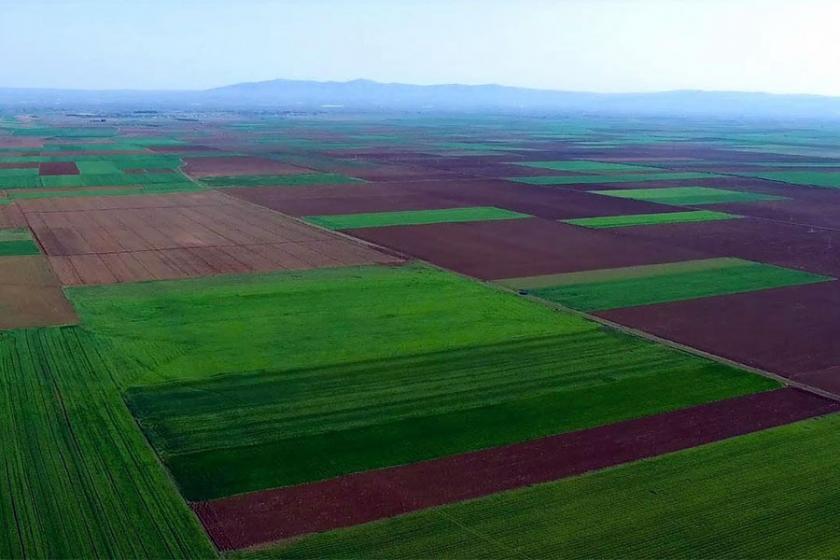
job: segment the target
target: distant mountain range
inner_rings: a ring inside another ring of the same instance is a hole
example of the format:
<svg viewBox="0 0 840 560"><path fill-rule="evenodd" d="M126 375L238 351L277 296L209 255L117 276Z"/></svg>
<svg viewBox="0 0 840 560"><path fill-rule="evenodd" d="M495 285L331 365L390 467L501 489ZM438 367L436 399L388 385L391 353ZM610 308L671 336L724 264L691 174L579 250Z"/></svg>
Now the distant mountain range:
<svg viewBox="0 0 840 560"><path fill-rule="evenodd" d="M261 82L243 83L201 91L77 90L0 88L0 109L50 108L61 109L179 109L189 111L225 109L252 110L333 110L372 111L381 110L444 112L453 111L545 112L699 116L799 118L840 119L840 97L808 95L782 95L762 93L679 90L655 93L623 93L609 94L544 90L492 85L468 85L450 84L425 86L357 80L345 82L326 82L287 80L273 80Z"/></svg>

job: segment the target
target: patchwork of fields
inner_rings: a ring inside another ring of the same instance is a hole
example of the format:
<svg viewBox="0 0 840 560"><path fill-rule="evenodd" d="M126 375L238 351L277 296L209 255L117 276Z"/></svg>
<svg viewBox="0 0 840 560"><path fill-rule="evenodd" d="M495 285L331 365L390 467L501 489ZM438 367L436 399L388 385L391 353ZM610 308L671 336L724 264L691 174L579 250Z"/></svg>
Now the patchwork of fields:
<svg viewBox="0 0 840 560"><path fill-rule="evenodd" d="M0 557L246 558L705 557L836 557L834 457L840 448L840 346L833 343L839 303L840 181L839 131L771 126L772 145L744 126L688 121L507 117L215 115L198 122L169 116L110 116L102 121L58 114L0 116L0 482Z"/></svg>

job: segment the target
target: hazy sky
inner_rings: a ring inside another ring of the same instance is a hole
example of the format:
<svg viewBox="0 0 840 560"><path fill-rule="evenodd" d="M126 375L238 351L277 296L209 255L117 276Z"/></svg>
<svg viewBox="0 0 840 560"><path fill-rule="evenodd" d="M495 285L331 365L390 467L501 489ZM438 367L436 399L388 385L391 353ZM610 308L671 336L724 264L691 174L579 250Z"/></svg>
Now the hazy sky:
<svg viewBox="0 0 840 560"><path fill-rule="evenodd" d="M412 83L492 83L567 90L608 91L648 91L687 88L840 94L840 0L285 0L0 0L0 86L91 88L204 88L239 82L279 78L333 80L364 78Z"/></svg>

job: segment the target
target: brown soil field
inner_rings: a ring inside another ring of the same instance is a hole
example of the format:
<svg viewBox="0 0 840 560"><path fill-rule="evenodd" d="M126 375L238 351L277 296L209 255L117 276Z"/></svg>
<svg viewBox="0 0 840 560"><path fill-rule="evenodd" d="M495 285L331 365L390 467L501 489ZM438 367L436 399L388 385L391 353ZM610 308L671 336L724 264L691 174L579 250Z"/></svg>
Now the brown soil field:
<svg viewBox="0 0 840 560"><path fill-rule="evenodd" d="M316 483L258 492L192 505L217 547L224 550L242 548L302 535L355 525L431 507L470 499L520 487L551 481L591 471L676 451L840 410L840 404L796 389L781 389L773 391L736 398L653 416L527 442L403 466L360 473Z"/></svg>
<svg viewBox="0 0 840 560"><path fill-rule="evenodd" d="M12 203L8 204L0 204L0 229L9 229L26 227L27 224L23 214L16 203Z"/></svg>
<svg viewBox="0 0 840 560"><path fill-rule="evenodd" d="M185 163L183 170L191 176L197 178L217 176L252 175L291 175L312 172L309 169L265 158L248 156L214 156L212 157L184 158Z"/></svg>
<svg viewBox="0 0 840 560"><path fill-rule="evenodd" d="M66 285L91 284L197 277L212 274L237 273L395 262L399 259L332 233L317 229L267 209L237 200L220 193L199 193L140 197L111 197L75 199L56 199L34 201L24 209L27 221L47 254L62 283Z"/></svg>
<svg viewBox="0 0 840 560"><path fill-rule="evenodd" d="M805 375L840 365L840 346L834 341L840 326L840 281L819 284L780 288L751 293L730 295L601 312L596 314L609 320L746 364L784 375L829 390L824 376L806 380Z"/></svg>
<svg viewBox="0 0 840 560"><path fill-rule="evenodd" d="M709 256L721 256L736 257L810 271L815 273L836 276L840 275L840 261L837 257L837 247L840 242L840 232L760 219L744 218L737 220L675 224L664 226L632 227L622 228L618 234L627 239L663 242L674 247L701 252Z"/></svg>
<svg viewBox="0 0 840 560"><path fill-rule="evenodd" d="M39 165L39 173L41 176L50 175L79 175L79 170L74 162L46 162Z"/></svg>
<svg viewBox="0 0 840 560"><path fill-rule="evenodd" d="M314 186L303 189L292 189L280 187L239 188L226 190L228 194L281 212L296 216L357 213L448 208L471 205L457 202L448 196L425 190L420 181L412 185L384 183L363 183L348 185L332 185Z"/></svg>
<svg viewBox="0 0 840 560"><path fill-rule="evenodd" d="M537 218L465 223L449 223L414 226L400 226L349 230L352 235L455 271L487 280L647 264L653 264L703 258L703 254L692 250L650 241L644 242L622 237L605 230L591 230Z"/></svg>
<svg viewBox="0 0 840 560"><path fill-rule="evenodd" d="M58 281L45 258L40 255L13 257L0 257L0 329L26 328L77 324L78 319L72 306L65 298Z"/></svg>

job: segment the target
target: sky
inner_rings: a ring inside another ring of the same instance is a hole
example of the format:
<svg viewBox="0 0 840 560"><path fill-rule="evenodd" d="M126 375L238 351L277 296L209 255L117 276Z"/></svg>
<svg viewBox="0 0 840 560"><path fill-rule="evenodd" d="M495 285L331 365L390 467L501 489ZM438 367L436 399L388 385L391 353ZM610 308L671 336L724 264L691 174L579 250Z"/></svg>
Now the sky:
<svg viewBox="0 0 840 560"><path fill-rule="evenodd" d="M202 89L235 83L275 79L348 80L359 78L417 84L454 83L474 84L487 83L571 91L634 92L692 89L840 95L840 0L236 0L0 0L0 87L38 87L92 89Z"/></svg>

